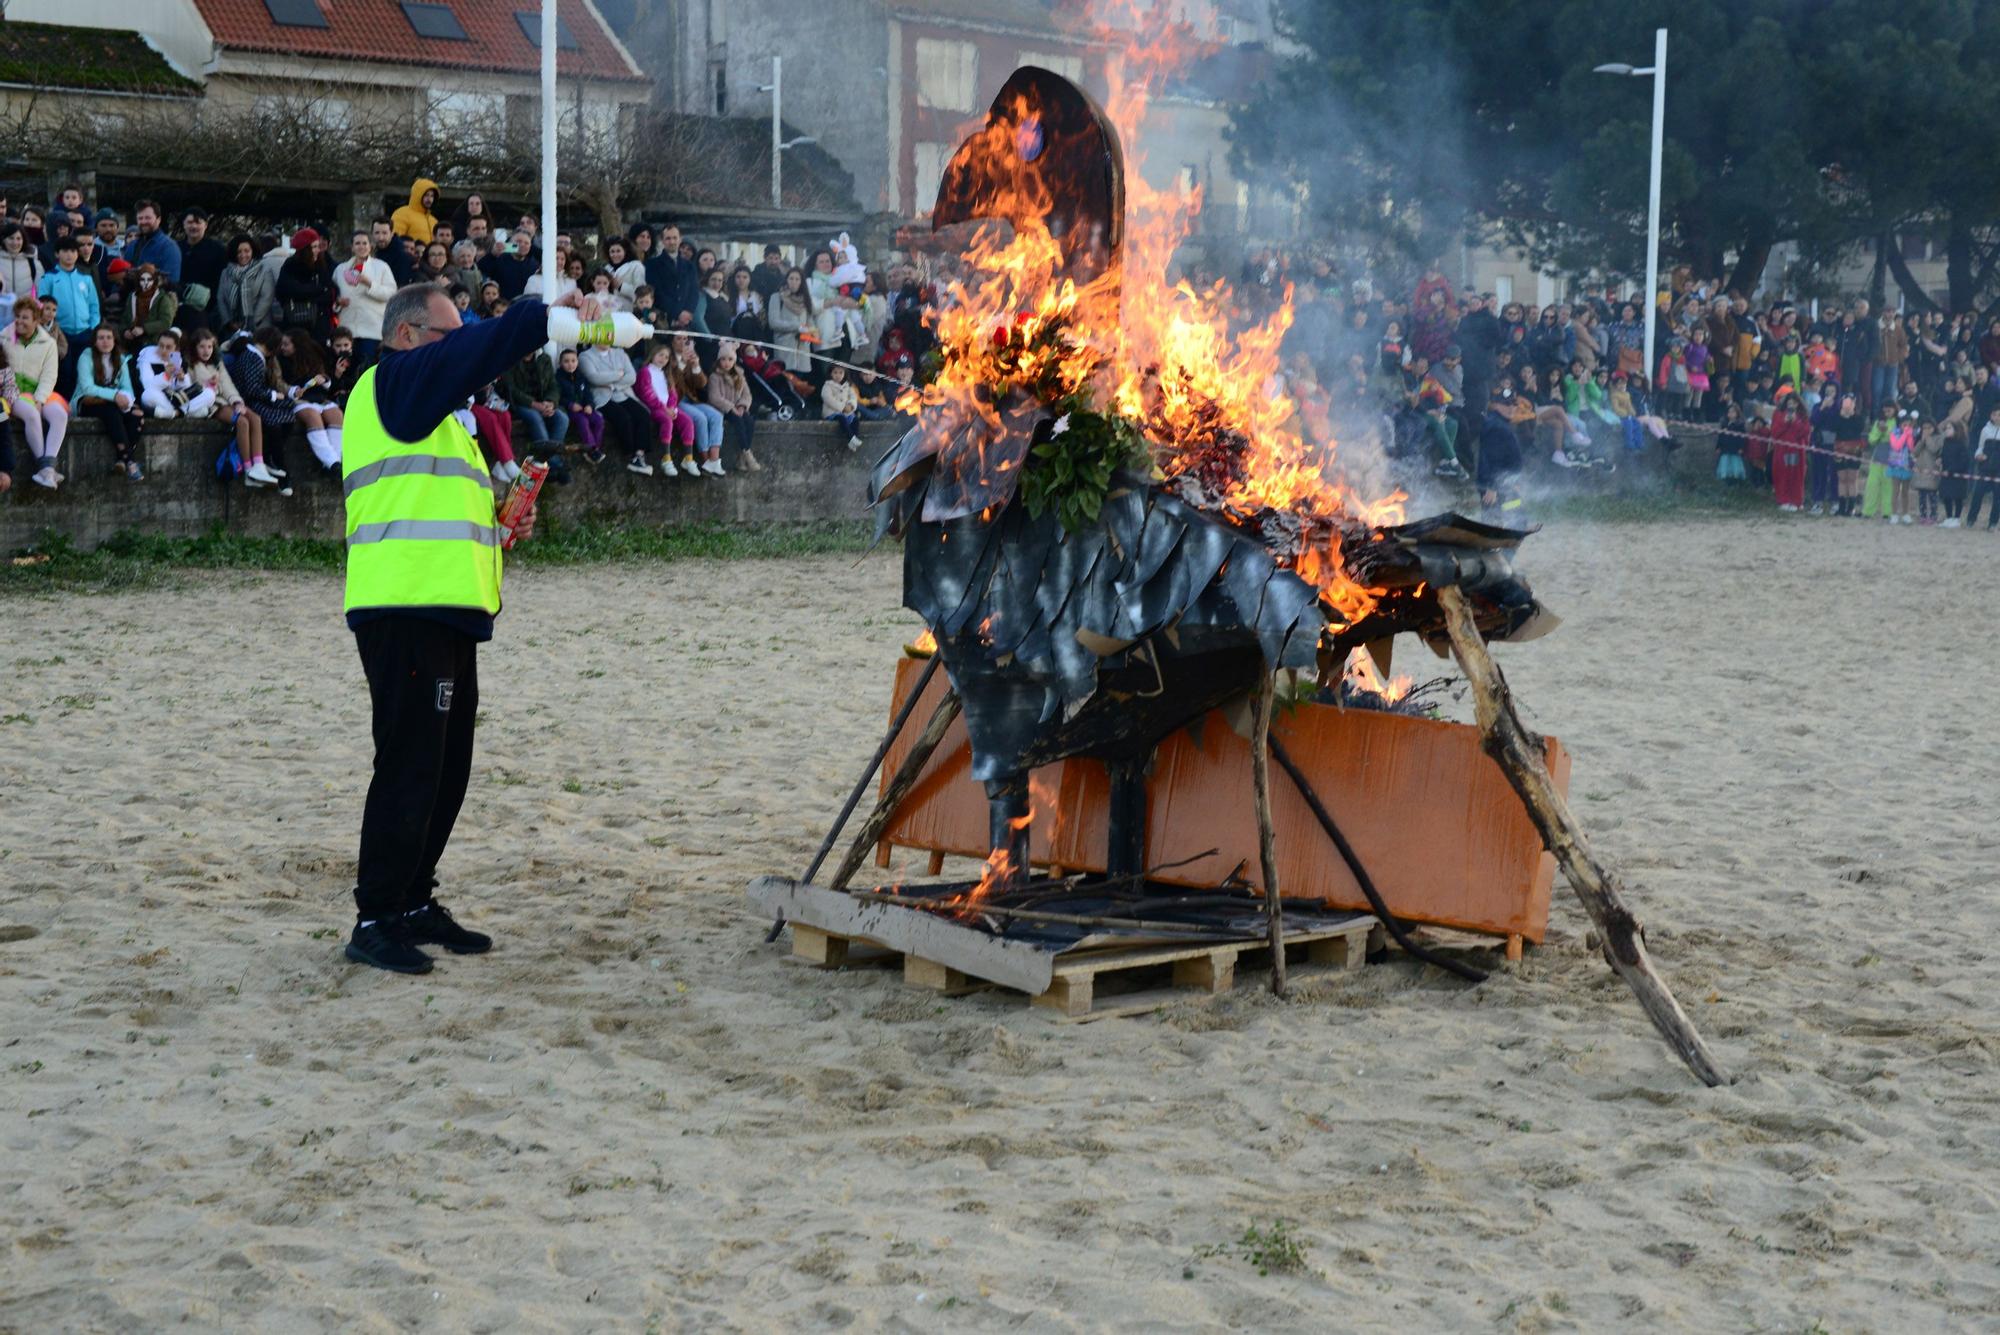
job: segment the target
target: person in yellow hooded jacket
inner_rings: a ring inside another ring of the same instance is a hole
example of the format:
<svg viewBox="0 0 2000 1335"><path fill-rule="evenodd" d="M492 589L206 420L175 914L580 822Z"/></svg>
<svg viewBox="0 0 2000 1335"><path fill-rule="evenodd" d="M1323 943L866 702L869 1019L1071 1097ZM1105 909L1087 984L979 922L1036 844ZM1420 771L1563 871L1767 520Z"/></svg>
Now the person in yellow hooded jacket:
<svg viewBox="0 0 2000 1335"><path fill-rule="evenodd" d="M408 203L394 211L391 219L395 235L410 237L420 246L427 245L432 239L437 220L433 211L438 200L439 190L435 182L426 178L419 178L412 184Z"/></svg>

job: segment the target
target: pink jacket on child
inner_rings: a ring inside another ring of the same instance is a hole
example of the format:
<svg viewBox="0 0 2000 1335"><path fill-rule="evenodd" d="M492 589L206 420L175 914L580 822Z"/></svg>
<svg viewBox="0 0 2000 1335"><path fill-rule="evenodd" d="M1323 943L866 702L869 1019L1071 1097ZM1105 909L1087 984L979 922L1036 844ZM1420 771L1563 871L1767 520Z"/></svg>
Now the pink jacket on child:
<svg viewBox="0 0 2000 1335"><path fill-rule="evenodd" d="M678 411L679 400L663 370L649 363L638 370L635 387L636 394L652 415L659 428L661 443L693 446L695 438L692 418Z"/></svg>

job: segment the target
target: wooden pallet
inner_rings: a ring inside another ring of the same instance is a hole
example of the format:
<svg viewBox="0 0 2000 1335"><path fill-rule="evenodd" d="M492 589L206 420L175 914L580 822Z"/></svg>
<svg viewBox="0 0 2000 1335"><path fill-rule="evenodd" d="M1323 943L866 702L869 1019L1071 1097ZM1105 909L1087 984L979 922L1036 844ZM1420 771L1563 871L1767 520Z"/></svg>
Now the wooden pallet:
<svg viewBox="0 0 2000 1335"><path fill-rule="evenodd" d="M1081 1021L1144 1013L1196 995L1219 994L1233 989L1242 957L1269 953L1268 943L1260 939L1167 946L1111 947L1056 956L1047 990L1032 996L1032 1004L1052 1009L1064 1020ZM1296 958L1306 967L1350 971L1364 964L1372 944L1379 944L1381 928L1373 918L1359 917L1334 929L1293 932L1287 934L1288 961ZM793 921L793 956L816 966L831 967L895 960L900 954L865 938L848 937ZM907 953L900 953L905 984L959 995L991 986L957 969ZM1099 1005L1098 978L1163 967L1171 967L1170 988L1106 995Z"/></svg>

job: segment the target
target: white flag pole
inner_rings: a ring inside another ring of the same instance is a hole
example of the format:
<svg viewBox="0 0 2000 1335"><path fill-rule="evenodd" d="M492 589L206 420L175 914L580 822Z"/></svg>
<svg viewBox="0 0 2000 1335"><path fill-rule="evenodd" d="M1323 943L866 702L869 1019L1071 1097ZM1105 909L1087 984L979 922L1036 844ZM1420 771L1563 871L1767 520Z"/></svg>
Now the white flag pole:
<svg viewBox="0 0 2000 1335"><path fill-rule="evenodd" d="M556 208L556 137L557 133L556 78L558 39L559 34L557 0L542 0L540 53L541 59L541 222L543 301L553 301L557 291L557 260L554 239L558 230Z"/></svg>

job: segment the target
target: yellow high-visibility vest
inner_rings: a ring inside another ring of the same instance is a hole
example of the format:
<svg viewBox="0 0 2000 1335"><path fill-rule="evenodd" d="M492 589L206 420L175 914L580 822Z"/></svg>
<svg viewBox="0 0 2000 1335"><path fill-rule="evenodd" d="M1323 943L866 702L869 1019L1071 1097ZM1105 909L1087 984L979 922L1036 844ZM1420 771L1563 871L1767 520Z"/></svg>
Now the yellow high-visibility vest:
<svg viewBox="0 0 2000 1335"><path fill-rule="evenodd" d="M393 439L381 422L375 399L375 367L358 379L348 403L342 441L343 486L345 491L347 562L345 610L421 606L497 612L501 606L502 558L490 477L477 444L456 417L448 416L423 441L408 443Z"/></svg>

